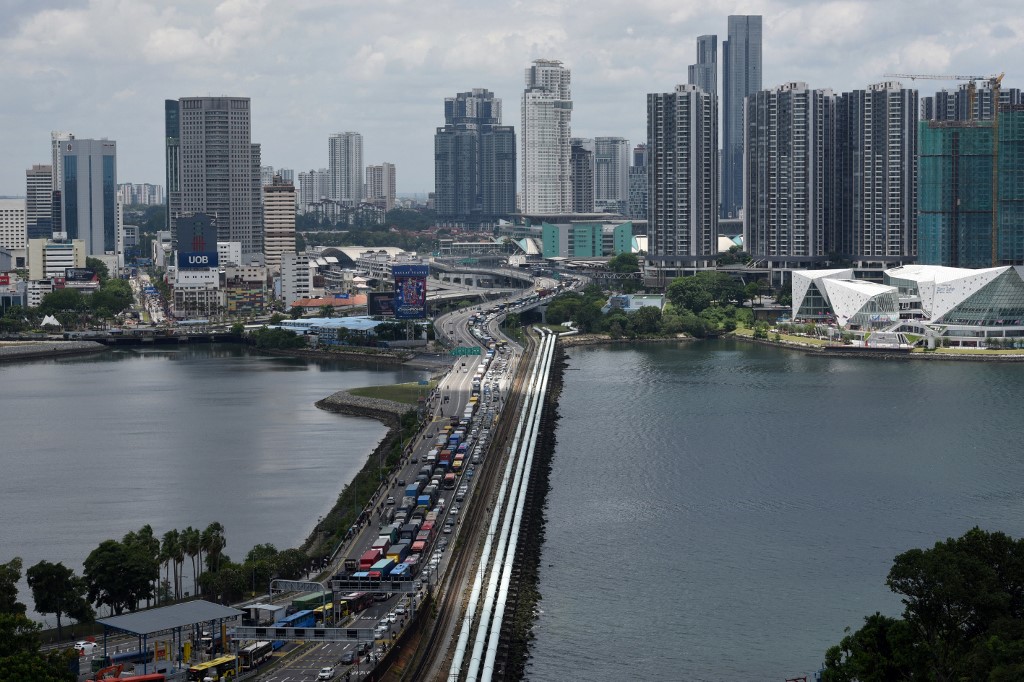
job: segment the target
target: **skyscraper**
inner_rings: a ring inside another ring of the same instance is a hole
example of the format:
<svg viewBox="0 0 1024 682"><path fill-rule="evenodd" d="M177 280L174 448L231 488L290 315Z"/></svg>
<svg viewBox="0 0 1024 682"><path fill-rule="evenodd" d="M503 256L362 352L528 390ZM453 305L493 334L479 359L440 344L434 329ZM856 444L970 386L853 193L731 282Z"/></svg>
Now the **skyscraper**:
<svg viewBox="0 0 1024 682"><path fill-rule="evenodd" d="M506 217L515 211L515 135L513 127L501 125L502 100L486 89L478 88L445 99L445 125L435 130L435 203L439 218L446 221L475 224L490 222Z"/></svg>
<svg viewBox="0 0 1024 682"><path fill-rule="evenodd" d="M835 185L834 164L835 97L831 90L811 90L806 83L793 82L752 94L746 100L746 147L745 158L747 175L744 223L745 249L755 257L811 258L825 255L825 235L834 218Z"/></svg>
<svg viewBox="0 0 1024 682"><path fill-rule="evenodd" d="M26 205L27 239L46 239L51 237L53 231L52 208L52 193L53 189L52 166L37 164L26 171Z"/></svg>
<svg viewBox="0 0 1024 682"><path fill-rule="evenodd" d="M630 154L629 141L620 137L594 137L595 157L594 188L595 210L600 211L608 211L625 214L628 205Z"/></svg>
<svg viewBox="0 0 1024 682"><path fill-rule="evenodd" d="M387 212L394 208L396 198L396 192L395 185L396 181L395 166L387 161L379 165L371 165L366 167L366 200L383 207Z"/></svg>
<svg viewBox="0 0 1024 682"><path fill-rule="evenodd" d="M717 35L702 35L697 38L696 55L696 63L688 66L688 83L699 87L709 94L717 94Z"/></svg>
<svg viewBox="0 0 1024 682"><path fill-rule="evenodd" d="M363 138L359 132L344 132L331 135L329 139L329 171L331 178L330 199L351 206L358 205L364 197L363 174Z"/></svg>
<svg viewBox="0 0 1024 682"><path fill-rule="evenodd" d="M633 163L630 167L629 172L630 191L627 217L639 220L647 220L648 214L647 151L646 144L638 144L633 151Z"/></svg>
<svg viewBox="0 0 1024 682"><path fill-rule="evenodd" d="M273 177L270 184L263 187L264 199L263 203L264 219L264 252L268 271L280 272L282 255L286 253L294 253L296 249L295 231L296 221L296 195L294 185L277 175Z"/></svg>
<svg viewBox="0 0 1024 682"><path fill-rule="evenodd" d="M917 154L918 94L916 90L906 89L899 82L890 81L872 85L867 89L843 93L837 102L837 123L836 156L839 189L838 210L834 234L826 249L858 259L868 258L896 262L917 254Z"/></svg>
<svg viewBox="0 0 1024 682"><path fill-rule="evenodd" d="M299 172L299 195L298 200L299 212L304 214L313 210L312 206L329 197L330 193L330 173L325 167L318 170L312 169L308 172Z"/></svg>
<svg viewBox="0 0 1024 682"><path fill-rule="evenodd" d="M178 100L165 100L165 173L167 193L167 206L166 225L172 232L172 244L174 237L174 220L171 214L178 215L181 210L181 193L180 178L181 168L180 145L181 128L180 121L180 104Z"/></svg>
<svg viewBox="0 0 1024 682"><path fill-rule="evenodd" d="M570 147L572 102L571 97L571 73L560 61L537 59L525 72L526 87L522 98L522 125L520 130L522 150L521 174L522 208L524 213L555 214L572 212L571 153Z"/></svg>
<svg viewBox="0 0 1024 682"><path fill-rule="evenodd" d="M728 16L728 39L723 43L722 152L721 196L721 217L738 217L743 205L743 159L744 133L743 122L745 97L762 89L762 17L757 15Z"/></svg>
<svg viewBox="0 0 1024 682"><path fill-rule="evenodd" d="M588 138L570 138L570 165L572 196L571 212L576 213L591 213L595 211L595 195L594 191L595 171L595 140Z"/></svg>
<svg viewBox="0 0 1024 682"><path fill-rule="evenodd" d="M251 142L250 99L243 97L189 97L165 102L166 141L170 222L173 239L177 241L176 224L179 217L200 213L211 216L216 224L218 242L241 242L243 255L262 253L262 212L260 204L260 147ZM177 184L172 177L175 166L178 170Z"/></svg>
<svg viewBox="0 0 1024 682"><path fill-rule="evenodd" d="M718 123L716 98L696 85L677 85L674 92L648 94L647 153L649 218L648 231L649 247L647 272L651 281L663 283L673 278L713 264L717 250L718 213L717 208L717 133Z"/></svg>
<svg viewBox="0 0 1024 682"><path fill-rule="evenodd" d="M83 240L86 255L96 255L114 251L116 243L117 206L116 197L116 142L108 140L72 139L60 142L60 161L61 175L59 179L62 223L59 229L71 240Z"/></svg>

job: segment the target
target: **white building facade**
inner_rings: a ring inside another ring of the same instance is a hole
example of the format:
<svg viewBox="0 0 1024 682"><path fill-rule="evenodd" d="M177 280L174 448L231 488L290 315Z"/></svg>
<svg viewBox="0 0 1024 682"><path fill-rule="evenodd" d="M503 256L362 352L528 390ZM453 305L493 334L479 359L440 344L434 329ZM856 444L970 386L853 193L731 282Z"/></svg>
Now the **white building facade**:
<svg viewBox="0 0 1024 682"><path fill-rule="evenodd" d="M521 155L521 208L524 213L555 214L572 212L571 157L570 147L572 103L570 70L559 61L539 59L525 71L526 88L522 98Z"/></svg>

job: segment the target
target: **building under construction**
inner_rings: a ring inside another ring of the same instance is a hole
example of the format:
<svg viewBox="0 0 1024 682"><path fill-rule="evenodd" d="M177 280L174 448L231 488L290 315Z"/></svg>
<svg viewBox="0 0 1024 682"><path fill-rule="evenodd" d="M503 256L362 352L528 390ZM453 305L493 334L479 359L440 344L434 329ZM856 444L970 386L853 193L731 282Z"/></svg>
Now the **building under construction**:
<svg viewBox="0 0 1024 682"><path fill-rule="evenodd" d="M1024 264L1024 104L1002 104L997 115L985 120L930 120L919 123L918 194L918 263L973 268Z"/></svg>

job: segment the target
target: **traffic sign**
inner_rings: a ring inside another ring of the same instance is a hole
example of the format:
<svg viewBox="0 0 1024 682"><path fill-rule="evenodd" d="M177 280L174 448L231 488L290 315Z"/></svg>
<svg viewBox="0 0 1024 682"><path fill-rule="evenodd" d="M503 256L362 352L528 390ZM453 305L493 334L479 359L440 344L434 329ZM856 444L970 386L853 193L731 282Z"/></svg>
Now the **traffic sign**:
<svg viewBox="0 0 1024 682"><path fill-rule="evenodd" d="M481 347L477 346L467 347L459 346L454 348L450 351L450 355L455 356L478 356L482 354Z"/></svg>

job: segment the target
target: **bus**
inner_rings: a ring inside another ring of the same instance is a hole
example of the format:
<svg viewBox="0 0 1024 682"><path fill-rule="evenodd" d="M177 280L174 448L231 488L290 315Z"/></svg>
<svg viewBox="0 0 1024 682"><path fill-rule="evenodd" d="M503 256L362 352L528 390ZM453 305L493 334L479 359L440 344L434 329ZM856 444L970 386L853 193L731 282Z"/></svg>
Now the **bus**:
<svg viewBox="0 0 1024 682"><path fill-rule="evenodd" d="M273 651L273 643L269 641L259 641L250 644L239 651L240 662L242 670L247 671L253 669L267 660L271 655Z"/></svg>
<svg viewBox="0 0 1024 682"><path fill-rule="evenodd" d="M231 678L235 675L238 661L238 657L233 655L225 655L207 662L194 665L188 669L187 680L190 682L203 682L206 680L213 680L217 682Z"/></svg>
<svg viewBox="0 0 1024 682"><path fill-rule="evenodd" d="M349 606L351 613L355 613L363 611L373 604L373 594L369 592L355 592L346 596L345 599Z"/></svg>
<svg viewBox="0 0 1024 682"><path fill-rule="evenodd" d="M453 473L449 473L444 476L443 484L444 488L450 490L455 488L456 484L456 475Z"/></svg>
<svg viewBox="0 0 1024 682"><path fill-rule="evenodd" d="M314 618L316 623L323 623L325 620L325 614L329 615L333 613L334 602L328 602L327 604L313 608Z"/></svg>
<svg viewBox="0 0 1024 682"><path fill-rule="evenodd" d="M274 624L275 627L296 628L313 627L315 624L315 616L313 610L303 610L289 616Z"/></svg>

